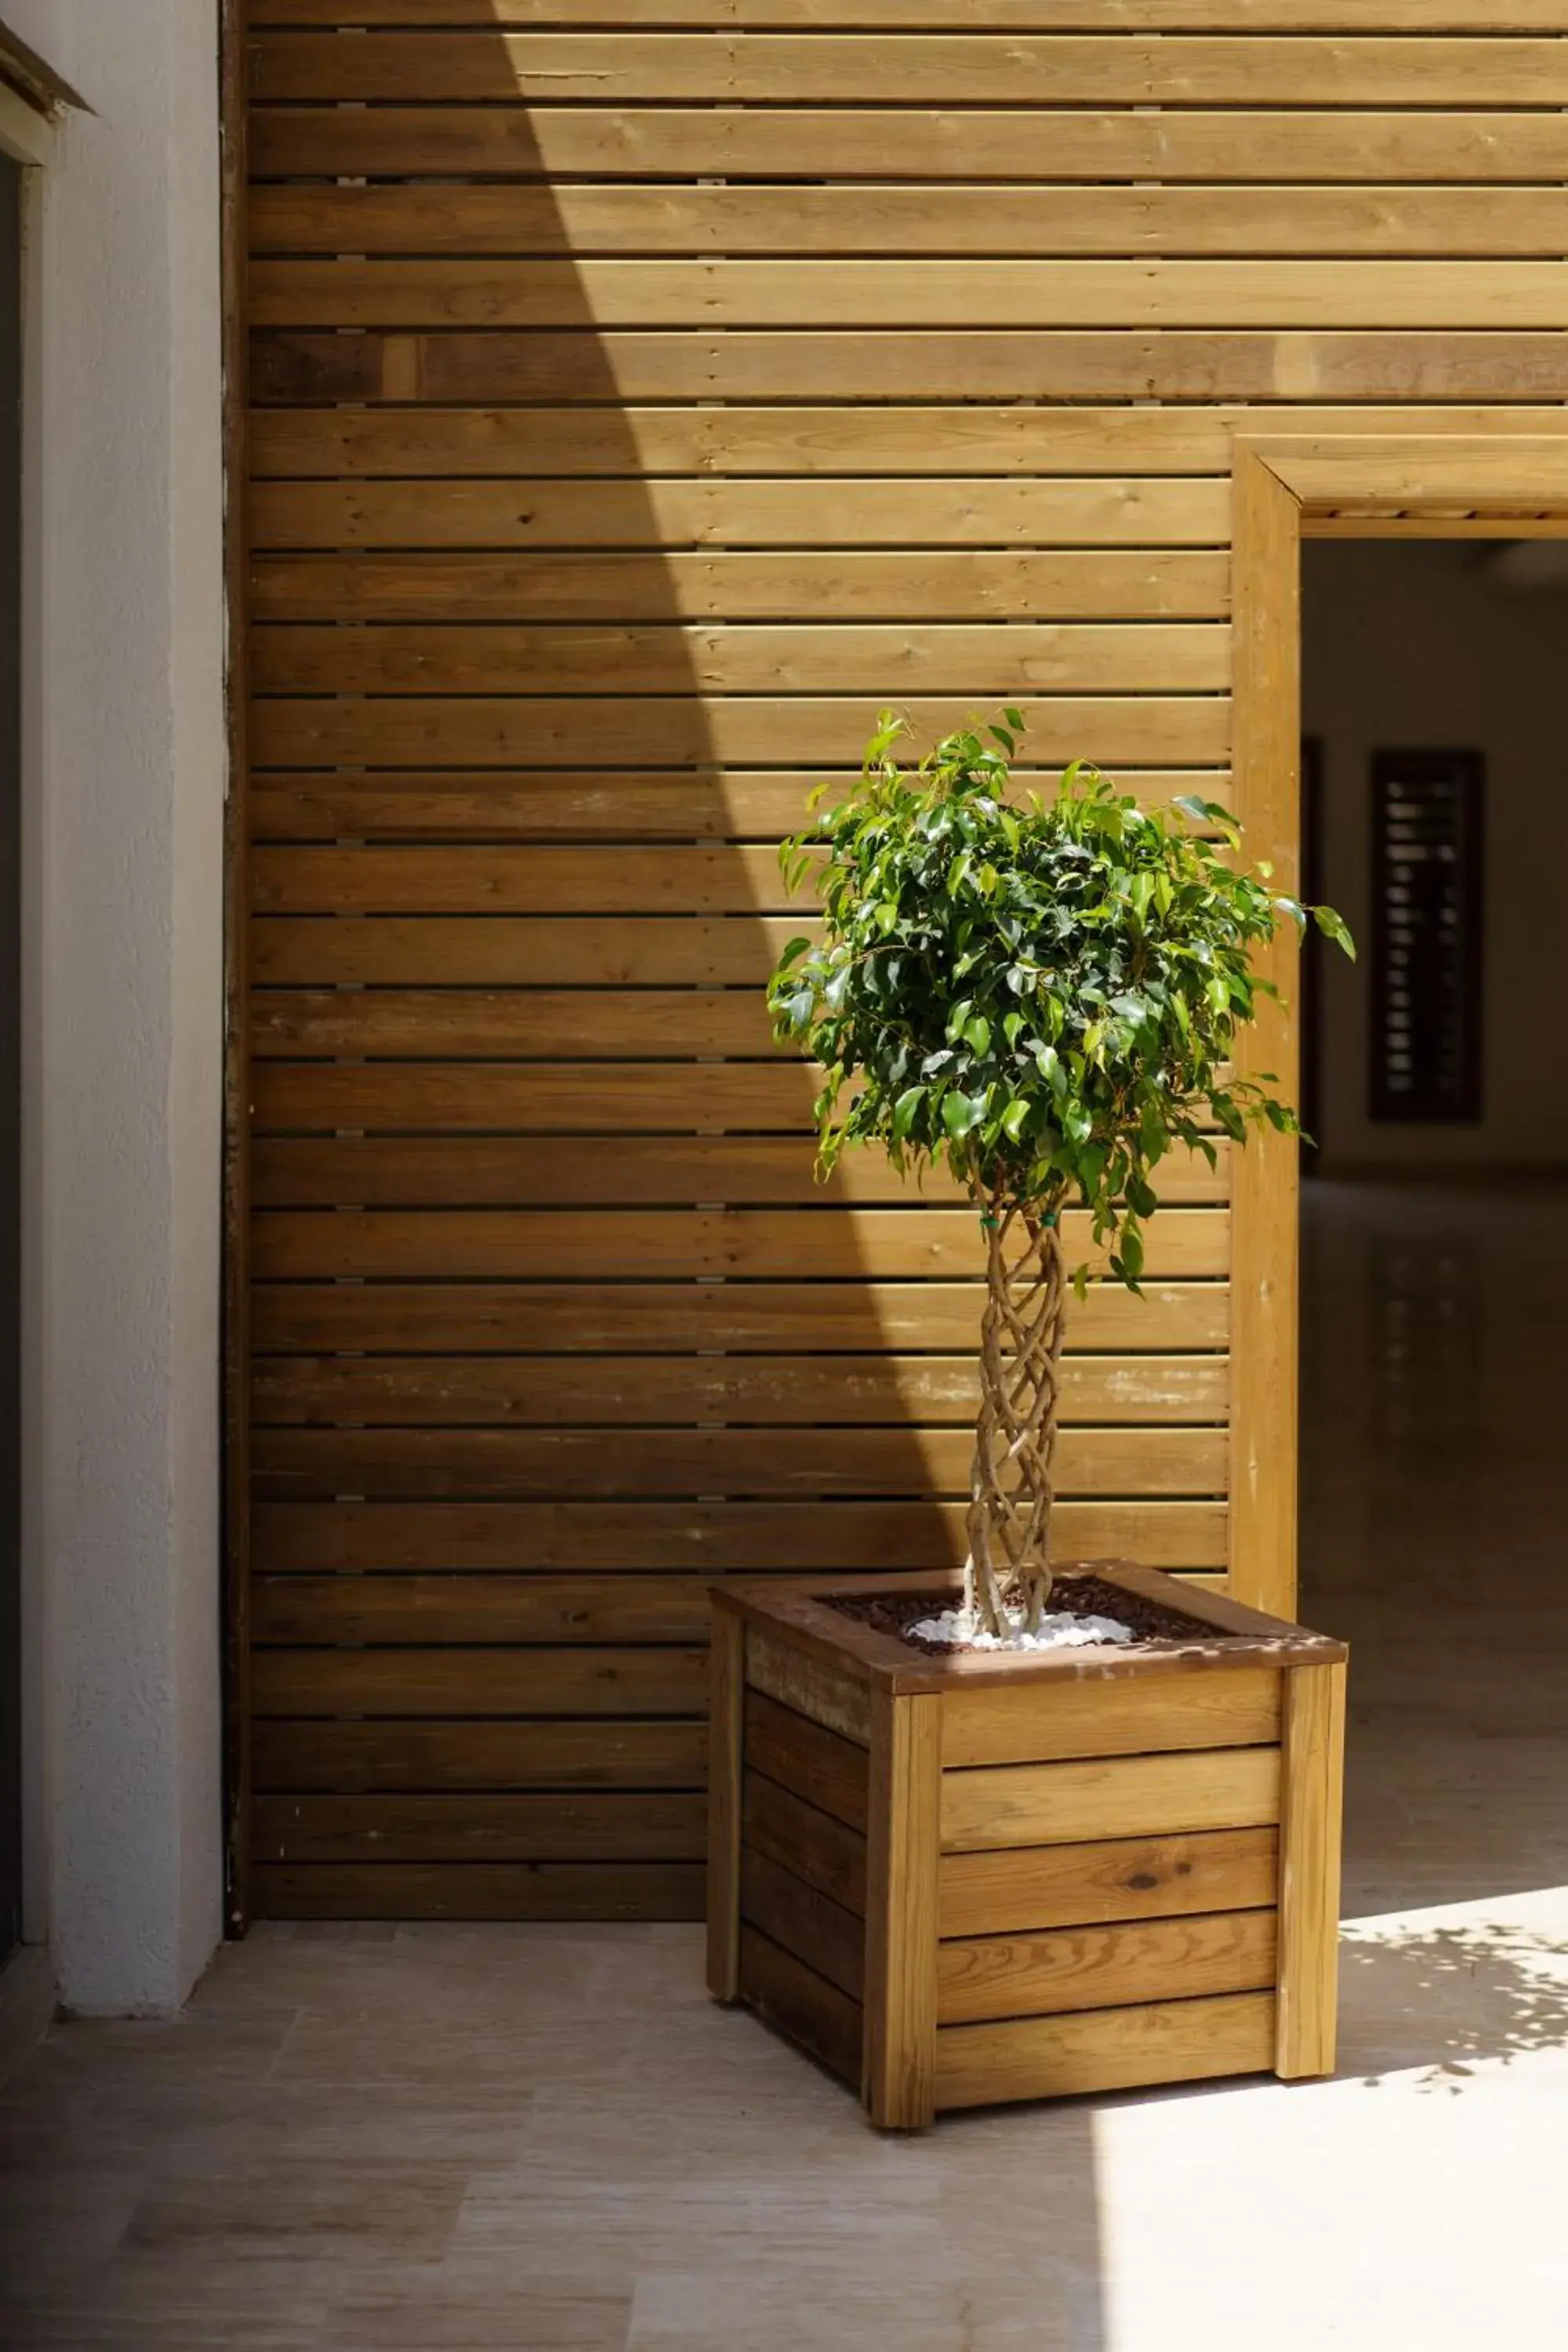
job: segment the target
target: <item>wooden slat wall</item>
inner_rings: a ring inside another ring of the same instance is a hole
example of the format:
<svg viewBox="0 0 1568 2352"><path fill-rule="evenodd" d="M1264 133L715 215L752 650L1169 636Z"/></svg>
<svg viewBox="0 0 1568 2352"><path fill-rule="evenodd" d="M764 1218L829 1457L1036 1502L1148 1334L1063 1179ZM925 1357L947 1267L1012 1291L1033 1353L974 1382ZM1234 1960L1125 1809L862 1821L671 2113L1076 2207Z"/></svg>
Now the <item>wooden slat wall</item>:
<svg viewBox="0 0 1568 2352"><path fill-rule="evenodd" d="M978 1235L944 1183L911 1199L868 1162L814 1190L806 1139L812 1077L771 1046L758 989L792 917L772 856L812 780L848 772L875 703L896 696L938 725L1005 695L1026 705L1042 765L1088 751L1149 793L1228 787L1228 441L1240 420L1526 430L1568 394L1568 2L1564 0L251 0L251 744L255 1892L278 1914L689 1915L700 1900L704 1580L733 1571L918 1566L956 1554L973 1392ZM1183 1165L1152 1234L1148 1302L1096 1295L1079 1317L1060 1542L1212 1576L1226 1569L1228 1179Z"/></svg>

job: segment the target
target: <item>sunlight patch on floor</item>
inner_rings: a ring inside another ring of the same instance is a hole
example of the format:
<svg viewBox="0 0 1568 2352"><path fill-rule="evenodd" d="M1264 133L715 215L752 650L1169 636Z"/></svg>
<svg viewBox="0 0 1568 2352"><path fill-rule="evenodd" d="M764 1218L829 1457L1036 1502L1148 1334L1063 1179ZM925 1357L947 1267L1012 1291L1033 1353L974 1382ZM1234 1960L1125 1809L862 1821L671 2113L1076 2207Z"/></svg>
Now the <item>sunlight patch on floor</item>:
<svg viewBox="0 0 1568 2352"><path fill-rule="evenodd" d="M1306 2352L1473 2351L1478 2343L1542 2352L1568 2344L1568 2268L1562 2252L1563 2118L1568 2114L1568 1885L1350 1920L1342 1932L1341 2072L1332 2083L1285 2085L1265 2081L1108 2105L1092 2118L1104 2307L1102 2352Z"/></svg>

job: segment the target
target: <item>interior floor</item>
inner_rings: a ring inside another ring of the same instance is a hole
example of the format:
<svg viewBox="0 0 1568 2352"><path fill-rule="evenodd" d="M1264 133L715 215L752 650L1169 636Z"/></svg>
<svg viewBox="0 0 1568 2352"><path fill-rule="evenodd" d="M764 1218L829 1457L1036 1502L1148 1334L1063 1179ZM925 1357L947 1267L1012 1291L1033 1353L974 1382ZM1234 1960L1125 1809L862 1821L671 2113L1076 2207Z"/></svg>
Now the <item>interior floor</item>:
<svg viewBox="0 0 1568 2352"><path fill-rule="evenodd" d="M703 1998L699 1931L685 1927L271 1927L225 1951L179 2022L60 2024L0 2100L0 2341L13 2352L1376 2352L1497 2343L1537 2352L1568 2342L1568 2274L1561 2257L1562 2118L1568 2095L1568 1762L1561 1699L1568 1633L1559 1534L1568 1417L1568 1191L1385 1191L1316 1185L1308 1192L1304 1617L1352 1641L1342 2063L1332 2084L1283 2086L1269 2080L953 2117L918 2141L879 2138L843 2092L746 2017Z"/></svg>
<svg viewBox="0 0 1568 2352"><path fill-rule="evenodd" d="M1476 1180L1460 1185L1316 1182L1305 1186L1302 1244L1301 1616L1352 1643L1347 1771L1345 1916L1568 1885L1568 1582L1563 1575L1568 1510L1568 1184L1535 1181L1501 1187Z"/></svg>

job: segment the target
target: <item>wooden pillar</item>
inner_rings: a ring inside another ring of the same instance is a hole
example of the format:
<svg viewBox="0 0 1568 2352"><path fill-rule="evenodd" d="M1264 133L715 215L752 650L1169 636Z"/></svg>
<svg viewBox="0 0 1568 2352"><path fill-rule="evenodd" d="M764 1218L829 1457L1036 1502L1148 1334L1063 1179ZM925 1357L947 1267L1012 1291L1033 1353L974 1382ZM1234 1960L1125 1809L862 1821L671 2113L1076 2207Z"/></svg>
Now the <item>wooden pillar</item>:
<svg viewBox="0 0 1568 2352"><path fill-rule="evenodd" d="M1264 1129L1232 1157L1230 1591L1247 1605L1288 1620L1296 1605L1298 1394L1298 1149L1295 1139ZM1243 443L1237 444L1233 476L1234 797L1245 834L1246 859L1272 861L1276 887L1294 892L1299 864L1300 688L1300 503L1273 469ZM1281 992L1258 997L1257 1020L1237 1038L1235 1064L1246 1076L1268 1072L1286 1102L1297 1101L1298 1052L1294 1011L1300 951L1288 924L1254 967Z"/></svg>
<svg viewBox="0 0 1568 2352"><path fill-rule="evenodd" d="M937 2011L938 1884L942 1774L941 1698L935 1695L898 1697L879 1688L872 1700L868 1825L864 2055L861 2099L873 2123L885 2128L920 2129L934 2121Z"/></svg>
<svg viewBox="0 0 1568 2352"><path fill-rule="evenodd" d="M707 1908L707 1979L709 1990L720 2002L734 2002L739 1997L740 1864L742 1833L745 1632L742 1618L714 1597L710 1658L710 1785Z"/></svg>
<svg viewBox="0 0 1568 2352"><path fill-rule="evenodd" d="M1331 2074L1335 2062L1346 1665L1339 1663L1290 1668L1285 1675L1276 2073L1286 2079Z"/></svg>

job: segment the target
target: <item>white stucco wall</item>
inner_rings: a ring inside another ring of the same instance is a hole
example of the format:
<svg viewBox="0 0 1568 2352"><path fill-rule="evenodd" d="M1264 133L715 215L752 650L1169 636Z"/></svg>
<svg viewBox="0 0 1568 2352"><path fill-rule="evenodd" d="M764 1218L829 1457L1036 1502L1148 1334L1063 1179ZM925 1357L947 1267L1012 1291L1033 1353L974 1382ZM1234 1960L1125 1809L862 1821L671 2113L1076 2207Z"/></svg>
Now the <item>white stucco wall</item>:
<svg viewBox="0 0 1568 2352"><path fill-rule="evenodd" d="M26 898L30 1098L27 1106L30 1840L34 1934L47 1931L65 2002L80 2012L166 2011L183 2000L221 1932L218 1401L224 729L216 0L0 0L0 16L73 83L97 112L67 120L32 203Z"/></svg>

